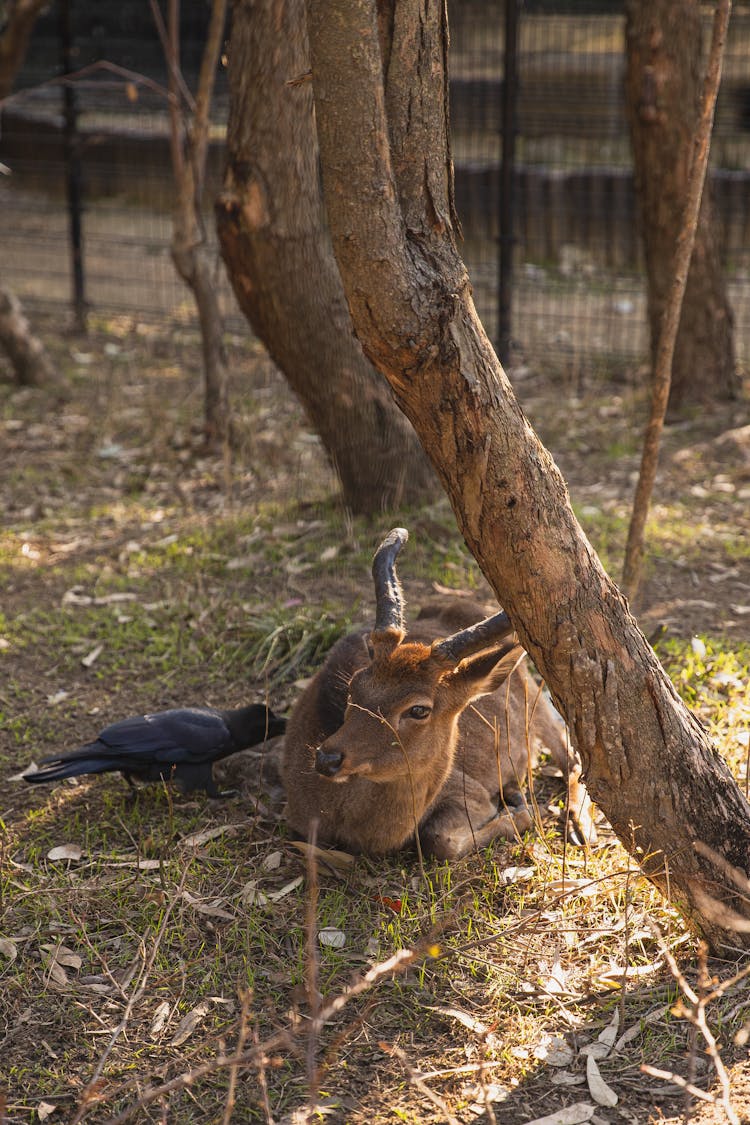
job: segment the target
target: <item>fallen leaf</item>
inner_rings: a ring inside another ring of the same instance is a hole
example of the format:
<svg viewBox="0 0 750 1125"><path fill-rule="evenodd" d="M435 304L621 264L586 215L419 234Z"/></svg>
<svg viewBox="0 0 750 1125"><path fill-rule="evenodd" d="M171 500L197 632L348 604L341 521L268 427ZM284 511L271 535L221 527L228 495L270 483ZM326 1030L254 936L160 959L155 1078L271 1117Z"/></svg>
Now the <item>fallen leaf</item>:
<svg viewBox="0 0 750 1125"><path fill-rule="evenodd" d="M560 1070L550 1074L550 1080L552 1084L566 1087L571 1086L583 1085L586 1081L585 1075L580 1074L575 1074L566 1070Z"/></svg>
<svg viewBox="0 0 750 1125"><path fill-rule="evenodd" d="M220 903L227 900L215 900L212 902L202 900L193 895L188 890L183 890L182 897L197 913L227 921L234 921L236 916L221 907Z"/></svg>
<svg viewBox="0 0 750 1125"><path fill-rule="evenodd" d="M261 869L264 871L270 871L275 870L280 867L283 857L283 853L280 851L275 851L265 856L261 864Z"/></svg>
<svg viewBox="0 0 750 1125"><path fill-rule="evenodd" d="M560 961L556 960L548 976L540 981L541 985L548 993L557 995L568 992L568 971L564 969Z"/></svg>
<svg viewBox="0 0 750 1125"><path fill-rule="evenodd" d="M510 866L500 871L500 879L503 885L511 885L520 881L525 881L532 878L535 873L535 867Z"/></svg>
<svg viewBox="0 0 750 1125"><path fill-rule="evenodd" d="M56 984L60 987L66 987L68 983L68 976L64 969L57 961L52 954L49 956L47 966L47 975L48 979Z"/></svg>
<svg viewBox="0 0 750 1125"><path fill-rule="evenodd" d="M342 931L334 927L324 927L319 932L318 937L320 944L326 947L337 949L343 948L346 943L346 936Z"/></svg>
<svg viewBox="0 0 750 1125"><path fill-rule="evenodd" d="M561 1109L550 1115L530 1121L526 1125L580 1125L591 1120L596 1112L596 1107L587 1103L577 1103Z"/></svg>
<svg viewBox="0 0 750 1125"><path fill-rule="evenodd" d="M159 1036L166 1026L172 1005L166 1000L160 1003L155 1011L150 1030L150 1035L152 1039Z"/></svg>
<svg viewBox="0 0 750 1125"><path fill-rule="evenodd" d="M500 1042L498 1038L483 1021L478 1019L465 1010L451 1006L433 1005L426 1005L427 1009L455 1020L478 1036L490 1047L500 1046Z"/></svg>
<svg viewBox="0 0 750 1125"><path fill-rule="evenodd" d="M616 1042L613 1047L613 1053L616 1053L643 1032L645 1026L660 1020L664 1017L664 1010L660 1005L650 1011L635 1024L625 1031L623 1033Z"/></svg>
<svg viewBox="0 0 750 1125"><path fill-rule="evenodd" d="M580 1054L598 1059L603 1059L609 1054L616 1039L619 1028L619 1011L615 1010L612 1019L605 1029L601 1032L595 1041L582 1047Z"/></svg>
<svg viewBox="0 0 750 1125"><path fill-rule="evenodd" d="M176 1047L182 1045L192 1034L203 1020L210 1010L210 1005L206 1002L202 1002L185 1015L180 1022L170 1043L171 1046Z"/></svg>
<svg viewBox="0 0 750 1125"><path fill-rule="evenodd" d="M181 846L194 847L198 847L211 840L229 834L234 834L244 827L254 822L247 820L242 822L222 825L196 832L184 837L180 841Z"/></svg>
<svg viewBox="0 0 750 1125"><path fill-rule="evenodd" d="M613 1107L618 1103L618 1095L606 1083L602 1078L597 1064L593 1056L589 1053L586 1066L586 1076L590 1093L598 1105Z"/></svg>
<svg viewBox="0 0 750 1125"><path fill-rule="evenodd" d="M266 894L269 901L274 902L278 901L302 885L303 881L303 876L298 876L284 885L279 889L272 891L267 891Z"/></svg>
<svg viewBox="0 0 750 1125"><path fill-rule="evenodd" d="M562 1036L546 1036L537 1046L534 1050L534 1056L544 1061L549 1065L555 1067L564 1067L571 1064L576 1054Z"/></svg>
<svg viewBox="0 0 750 1125"><path fill-rule="evenodd" d="M349 853L334 849L325 849L310 845L305 841L294 840L289 842L291 846L295 848L305 856L311 856L334 871L343 872L348 872L355 862L355 856Z"/></svg>
<svg viewBox="0 0 750 1125"><path fill-rule="evenodd" d="M4 938L0 938L0 954L4 957L11 963L18 957L18 949L16 944L10 939Z"/></svg>
<svg viewBox="0 0 750 1125"><path fill-rule="evenodd" d="M250 880L243 888L240 894L241 901L249 906L255 905L258 906L264 906L268 904L269 900L266 894L258 888L257 880Z"/></svg>
<svg viewBox="0 0 750 1125"><path fill-rule="evenodd" d="M54 1104L43 1101L36 1106L36 1111L39 1121L43 1122L55 1112L58 1107Z"/></svg>
<svg viewBox="0 0 750 1125"><path fill-rule="evenodd" d="M66 844L52 848L47 855L47 859L53 862L63 860L79 861L83 855L83 851L80 846L72 844Z"/></svg>
<svg viewBox="0 0 750 1125"><path fill-rule="evenodd" d="M71 968L77 971L82 967L83 961L82 957L69 948L63 945L43 944L41 948L51 953L58 964L66 968Z"/></svg>
<svg viewBox="0 0 750 1125"><path fill-rule="evenodd" d="M585 878L577 878L565 877L567 878L553 880L546 885L546 889L555 894L577 894L583 896L592 896L598 893L599 888L599 884L595 881Z"/></svg>
<svg viewBox="0 0 750 1125"><path fill-rule="evenodd" d="M99 644L84 657L81 659L81 663L84 668L91 668L101 654L104 648L103 644Z"/></svg>

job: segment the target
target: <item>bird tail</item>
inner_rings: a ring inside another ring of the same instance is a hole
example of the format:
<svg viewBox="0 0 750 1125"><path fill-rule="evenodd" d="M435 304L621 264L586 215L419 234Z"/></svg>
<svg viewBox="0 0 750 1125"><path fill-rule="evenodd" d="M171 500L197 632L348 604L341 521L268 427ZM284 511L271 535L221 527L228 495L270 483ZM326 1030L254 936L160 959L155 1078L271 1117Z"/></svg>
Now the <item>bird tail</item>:
<svg viewBox="0 0 750 1125"><path fill-rule="evenodd" d="M112 758L106 759L97 753L97 743L92 743L81 747L77 750L65 755L50 756L41 760L40 767L32 772L22 775L25 781L31 783L50 783L85 774L106 772L113 769Z"/></svg>

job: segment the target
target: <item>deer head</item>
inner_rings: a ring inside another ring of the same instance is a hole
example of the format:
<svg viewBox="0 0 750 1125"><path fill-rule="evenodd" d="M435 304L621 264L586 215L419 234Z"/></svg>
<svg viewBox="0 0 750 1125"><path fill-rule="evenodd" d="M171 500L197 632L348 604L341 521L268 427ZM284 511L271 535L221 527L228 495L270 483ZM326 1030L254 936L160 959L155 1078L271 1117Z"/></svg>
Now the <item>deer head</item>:
<svg viewBox="0 0 750 1125"><path fill-rule="evenodd" d="M315 750L315 769L320 775L338 783L359 776L381 784L409 777L424 793L437 792L451 768L456 745L458 717L472 700L496 690L524 656L506 613L500 613L431 644L405 641L404 601L394 562L409 536L405 529L395 528L381 544L372 563L376 600L376 625L367 639L370 662L351 677L343 725Z"/></svg>

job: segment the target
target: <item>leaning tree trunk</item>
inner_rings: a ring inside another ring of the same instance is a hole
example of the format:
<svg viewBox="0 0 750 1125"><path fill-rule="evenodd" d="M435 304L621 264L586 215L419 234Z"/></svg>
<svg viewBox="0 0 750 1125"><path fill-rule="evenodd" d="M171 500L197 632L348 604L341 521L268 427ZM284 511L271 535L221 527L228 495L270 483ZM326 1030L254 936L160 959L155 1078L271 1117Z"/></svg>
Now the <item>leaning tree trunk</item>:
<svg viewBox="0 0 750 1125"><path fill-rule="evenodd" d="M647 271L648 307L652 356L655 360L662 317L670 286L676 242L683 213L695 130L700 111L701 81L701 18L698 0L626 0L626 99ZM672 415L683 405L735 398L739 387L734 348L734 320L722 274L708 182L703 197L673 360L669 408Z"/></svg>
<svg viewBox="0 0 750 1125"><path fill-rule="evenodd" d="M446 82L447 31L440 0L401 0L395 5L385 83L374 0L308 0L308 18L323 175L333 240L355 324L366 351L387 378L421 438L449 494L463 534L568 721L581 756L590 793L641 866L716 946L750 944L750 934L733 932L729 911L748 917L750 905L730 876L750 868L750 808L695 717L686 709L576 521L562 477L523 414L475 312L465 269L456 251L451 206L451 167L447 145Z"/></svg>
<svg viewBox="0 0 750 1125"><path fill-rule="evenodd" d="M388 385L365 358L353 331L327 228L319 180L318 151L310 83L303 0L238 0L234 8L229 53L230 114L225 188L217 204L217 222L223 253L238 301L253 328L299 397L339 476L347 505L356 512L371 514L402 503L420 503L435 497L438 484L410 425L395 404Z"/></svg>

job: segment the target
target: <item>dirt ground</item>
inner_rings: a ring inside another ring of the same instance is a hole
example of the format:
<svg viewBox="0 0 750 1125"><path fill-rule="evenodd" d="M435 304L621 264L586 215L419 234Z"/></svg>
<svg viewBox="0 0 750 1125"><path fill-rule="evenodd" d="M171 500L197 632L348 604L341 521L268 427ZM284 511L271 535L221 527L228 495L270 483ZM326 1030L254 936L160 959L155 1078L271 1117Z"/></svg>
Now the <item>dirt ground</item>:
<svg viewBox="0 0 750 1125"><path fill-rule="evenodd" d="M0 608L1 714L0 1122L107 1120L300 1122L308 1117L339 1122L498 1121L513 1125L565 1111L559 1122L650 1122L683 1120L684 1092L677 1084L642 1072L643 1063L718 1090L702 1037L695 1040L678 1006L679 972L694 986L701 972L696 943L675 914L636 874L604 824L599 848L584 856L565 850L555 826L559 784L543 776L540 829L521 844L421 870L415 856L319 866L316 900L309 865L286 833L270 756L240 755L223 772L242 794L221 802L149 787L132 800L119 777L89 778L37 789L18 779L32 761L86 740L113 719L188 703L227 706L262 698L284 714L336 635L371 615L369 556L384 530L403 522L412 535L400 569L411 608L436 588L489 592L458 538L447 503L359 522L344 512L318 442L262 348L241 336L230 340L237 446L219 455L202 449L199 344L192 328L99 317L87 338L73 338L52 318L39 326L69 384L63 395L0 385L3 598ZM668 429L650 525L648 571L635 611L687 701L698 710L744 786L750 724L750 412L747 400L700 413ZM520 402L565 474L579 517L612 574L619 574L645 407L637 371L616 382L523 369L514 376ZM750 1121L748 980L738 979L707 1007L738 1120ZM341 1014L310 1030L310 946L318 948L317 987L324 1003L344 994L348 982L404 947L418 951L409 970L347 999ZM253 1043L269 1044L253 1067L215 1061ZM707 1125L727 1119L721 1107L694 1100L691 1120ZM708 975L727 983L744 967L740 960L707 963Z"/></svg>

